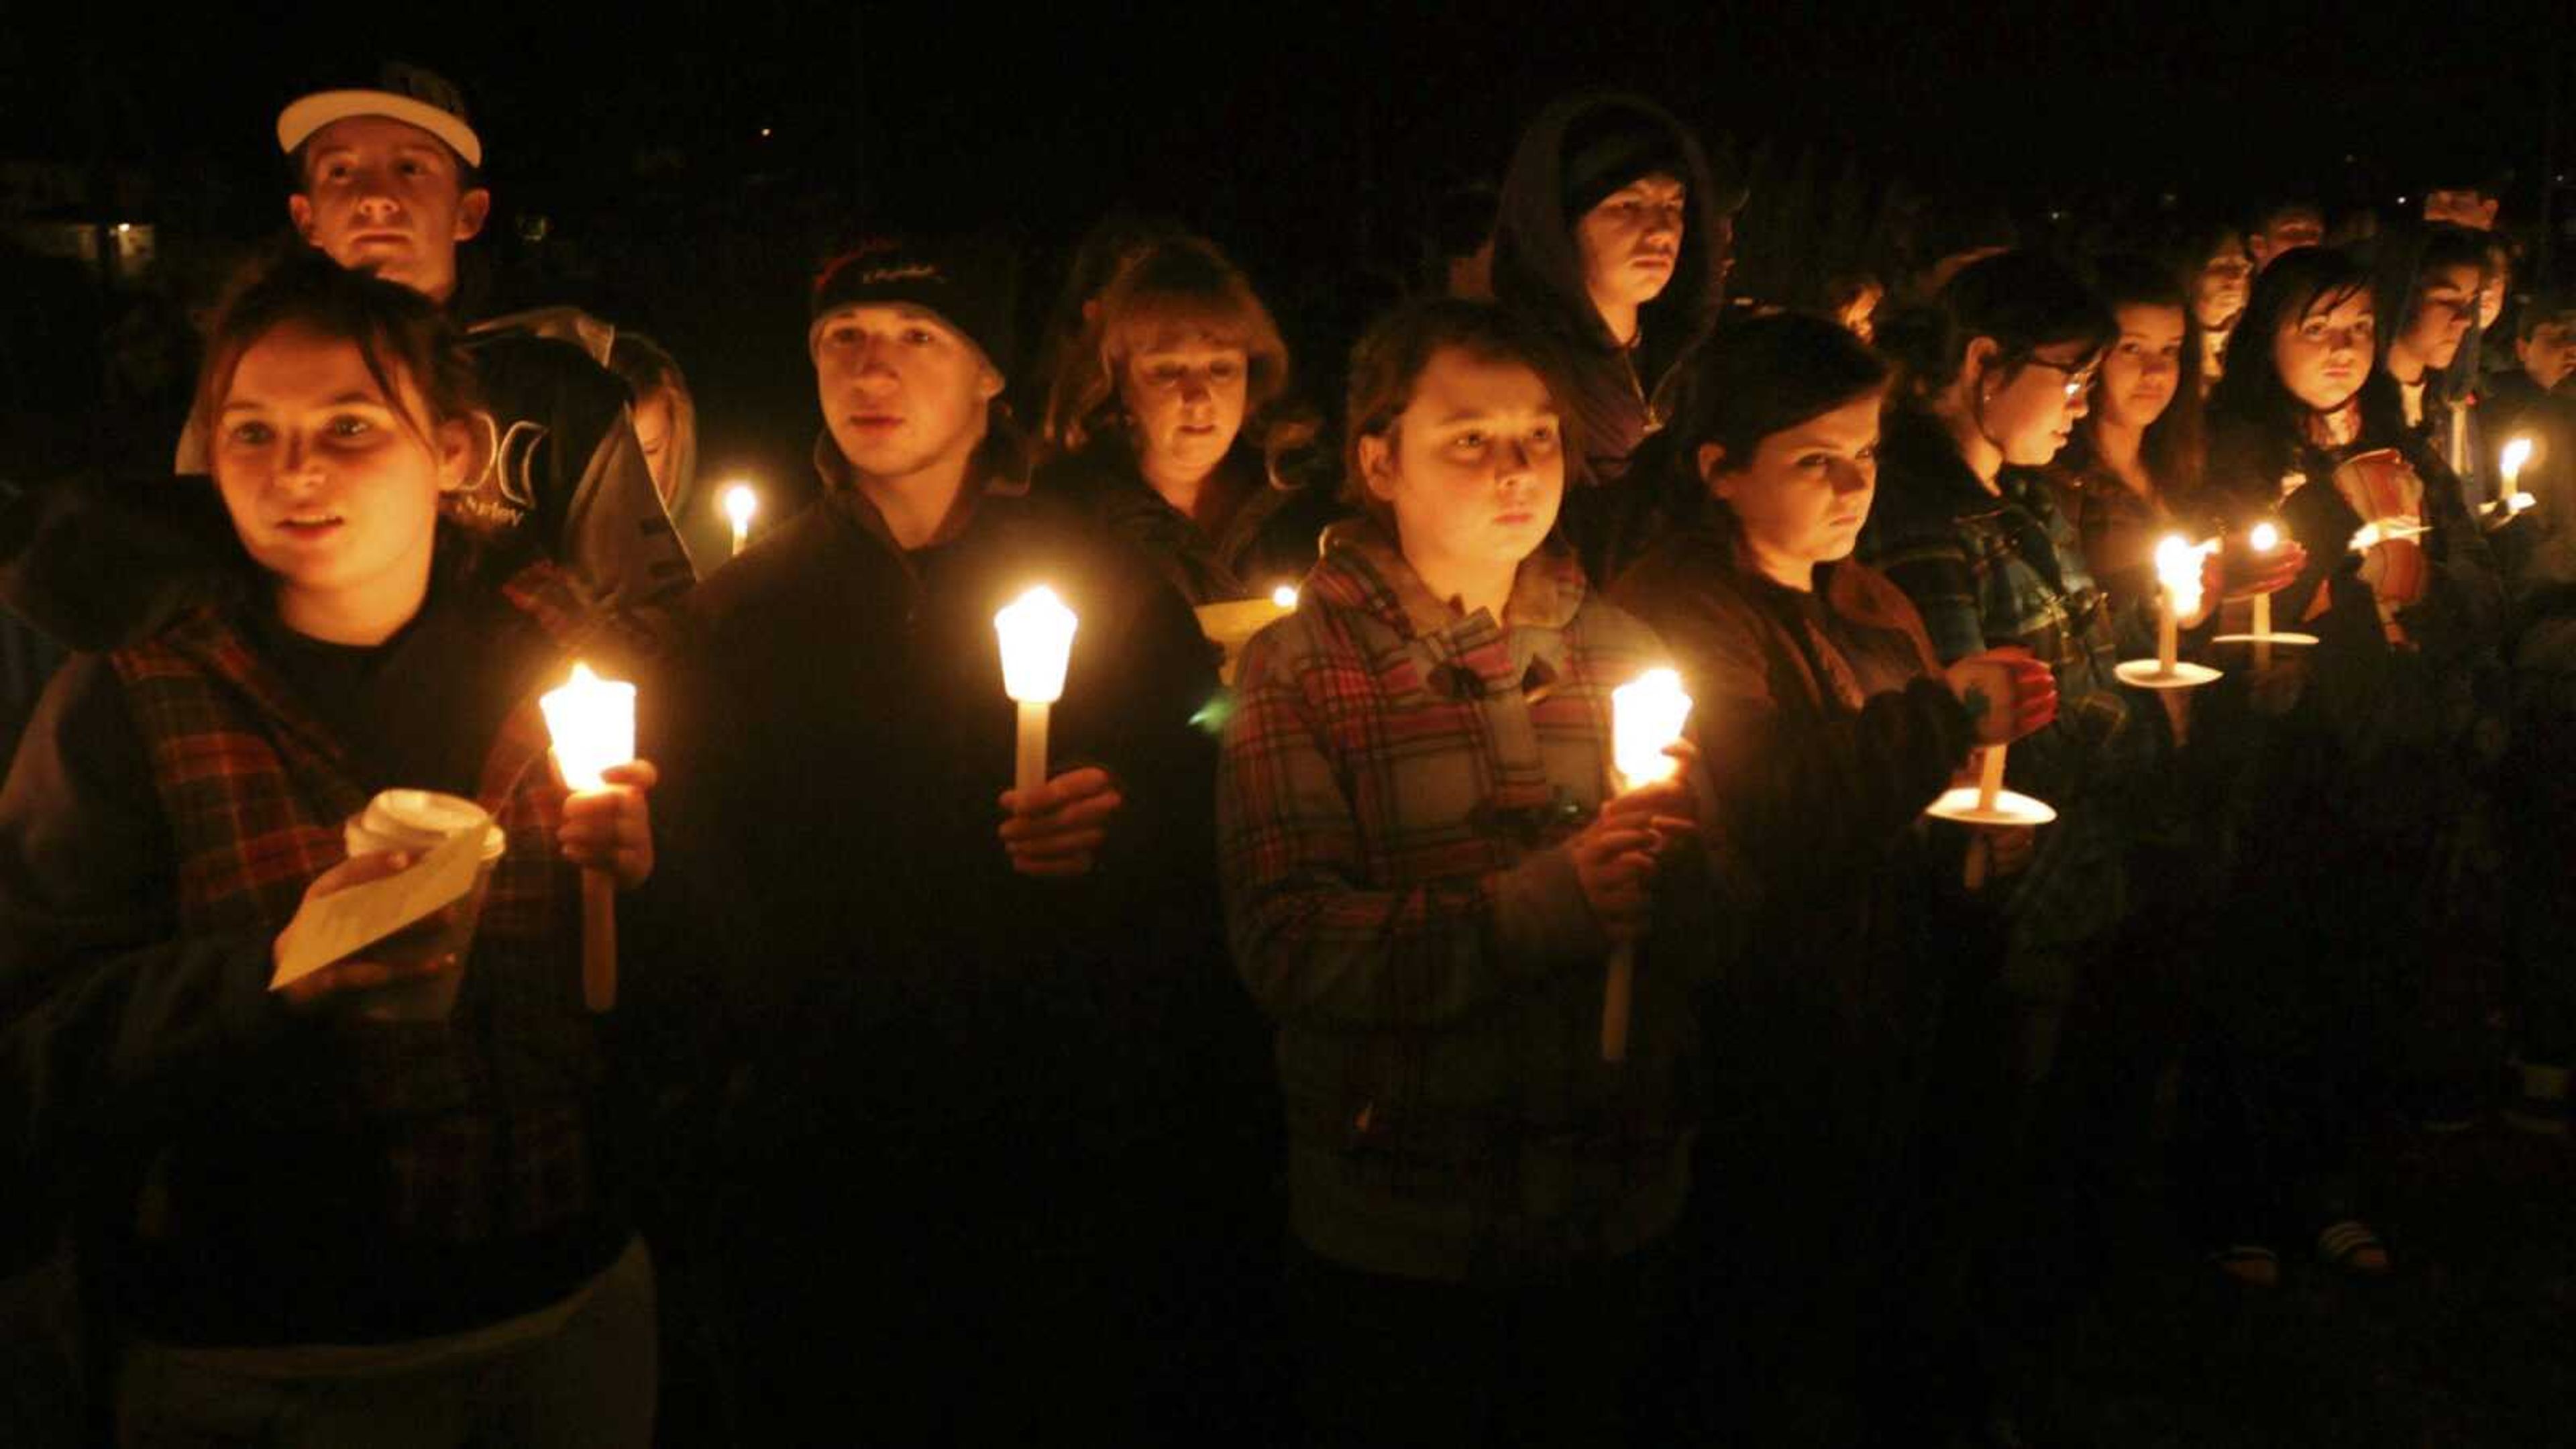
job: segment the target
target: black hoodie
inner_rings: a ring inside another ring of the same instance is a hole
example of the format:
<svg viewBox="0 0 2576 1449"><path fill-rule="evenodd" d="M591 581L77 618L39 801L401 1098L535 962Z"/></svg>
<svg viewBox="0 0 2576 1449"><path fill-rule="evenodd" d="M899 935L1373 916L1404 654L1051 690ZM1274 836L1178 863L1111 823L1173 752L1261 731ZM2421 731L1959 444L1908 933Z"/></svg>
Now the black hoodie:
<svg viewBox="0 0 2576 1449"><path fill-rule="evenodd" d="M1523 134L1503 183L1497 214L1493 276L1496 295L1541 317L1560 335L1568 355L1574 396L1565 402L1592 482L1606 485L1621 480L1637 444L1670 417L1677 379L1712 329L1721 297L1723 253L1713 245L1723 213L1712 173L1697 139L1669 113L1641 96L1596 90L1561 98L1543 111ZM1639 339L1632 358L1613 338L1586 290L1580 251L1564 196L1568 137L1597 127L1606 113L1625 111L1642 125L1666 130L1686 171L1689 214L1675 271L1661 295L1641 309Z"/></svg>

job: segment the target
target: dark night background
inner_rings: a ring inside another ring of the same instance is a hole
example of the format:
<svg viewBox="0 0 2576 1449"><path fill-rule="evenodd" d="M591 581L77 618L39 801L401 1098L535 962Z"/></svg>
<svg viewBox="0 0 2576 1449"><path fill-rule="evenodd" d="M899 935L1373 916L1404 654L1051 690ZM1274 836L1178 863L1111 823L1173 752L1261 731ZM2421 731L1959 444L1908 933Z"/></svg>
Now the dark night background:
<svg viewBox="0 0 2576 1449"><path fill-rule="evenodd" d="M383 58L428 65L463 85L485 143L494 222L465 255L481 312L566 301L661 338L689 372L701 412L701 472L796 483L816 425L802 283L831 244L870 224L1008 229L1033 264L1023 324L1033 330L1071 245L1112 205L1176 216L1226 245L1258 279L1312 375L1417 271L1431 200L1456 182L1499 179L1520 126L1556 93L1597 82L1642 89L1733 150L1755 186L1740 232L1742 291L1801 302L1830 266L1883 263L1921 207L2010 205L2028 240L2141 239L2190 215L2233 216L2266 188L2393 210L2439 179L2514 173L2501 220L2566 273L2576 250L2576 189L2559 190L2554 238L2540 225L2545 180L2576 165L2576 0L2499 5L1810 7L1592 3L1393 12L1359 6L1021 7L724 3L648 20L641 7L235 4L163 12L98 0L0 0L0 489L95 459L166 471L189 383L185 308L202 306L246 247L283 229L285 176L272 125L285 101L327 85L368 84ZM2386 1141L2374 1157L2407 1273L2371 1289L2308 1273L2264 1304L2232 1298L2184 1252L2150 1180L2125 1202L2110 1284L2070 1351L2070 1393L2100 1445L2563 1444L2576 1380L2576 1158L2560 1143L2501 1132ZM69 1370L39 1358L70 1291L59 1274L0 1283L0 1444L69 1442ZM106 247L117 222L150 229L152 256L116 278L44 251L79 241Z"/></svg>
<svg viewBox="0 0 2576 1449"><path fill-rule="evenodd" d="M2532 223L2550 153L2551 74L2568 103L2568 6L2416 8L2373 22L2353 8L2015 6L1783 8L1648 4L1412 10L1320 5L1019 9L937 4L723 5L648 21L638 7L415 7L378 19L359 6L286 4L149 15L105 3L0 25L0 159L76 168L88 194L51 215L155 224L152 289L193 302L209 295L241 246L282 224L283 172L271 141L275 111L303 90L367 81L381 57L430 65L463 85L486 145L495 220L467 256L481 310L569 301L661 338L690 371L700 399L704 468L798 474L809 423L800 280L834 239L868 222L1007 227L1027 244L1032 329L1069 247L1113 203L1175 216L1210 233L1251 267L1308 363L1328 360L1417 265L1430 203L1446 185L1500 175L1519 126L1553 94L1589 82L1638 87L1735 150L1757 187L1742 227L1738 290L1799 301L1830 260L1878 261L1890 208L1996 198L2022 214L2026 236L2091 224L2096 234L2202 211L2232 212L2276 182L2343 204L2392 204L2440 172L2516 172L2505 220ZM13 351L46 358L46 385L120 300L11 318ZM1865 224L1820 235L1829 202L1866 197Z"/></svg>

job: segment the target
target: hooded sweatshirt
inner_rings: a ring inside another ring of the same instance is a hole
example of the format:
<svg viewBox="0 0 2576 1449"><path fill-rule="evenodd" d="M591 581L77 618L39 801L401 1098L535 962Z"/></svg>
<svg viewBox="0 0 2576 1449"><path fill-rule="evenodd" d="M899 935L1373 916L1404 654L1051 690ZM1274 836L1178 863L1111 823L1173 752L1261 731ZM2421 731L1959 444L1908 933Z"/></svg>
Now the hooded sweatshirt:
<svg viewBox="0 0 2576 1449"><path fill-rule="evenodd" d="M1710 335L1720 302L1723 257L1713 244L1723 212L1714 178L1697 139L1666 111L1641 97L1616 92L1588 92L1560 99L1540 114L1522 137L1503 183L1497 214L1493 276L1497 296L1544 319L1560 337L1567 352L1573 396L1564 402L1592 482L1612 485L1625 476L1630 453L1671 415L1683 367ZM1567 215L1566 178L1581 138L1623 118L1635 125L1669 132L1670 144L1653 149L1680 158L1689 207L1675 270L1661 294L1641 308L1635 346L1623 347L1612 335L1588 294L1575 228L1581 217Z"/></svg>

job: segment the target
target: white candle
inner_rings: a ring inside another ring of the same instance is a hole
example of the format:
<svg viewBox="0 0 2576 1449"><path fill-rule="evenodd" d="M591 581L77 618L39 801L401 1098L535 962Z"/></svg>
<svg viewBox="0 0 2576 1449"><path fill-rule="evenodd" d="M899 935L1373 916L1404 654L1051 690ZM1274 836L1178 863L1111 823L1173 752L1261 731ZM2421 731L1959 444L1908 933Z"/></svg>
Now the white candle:
<svg viewBox="0 0 2576 1449"><path fill-rule="evenodd" d="M2259 593L2254 598L2252 607L2255 660L2257 668L2267 668L2271 662L2271 599L2269 593ZM2257 557L2268 558L2279 545L2279 529L2267 521L2255 525L2249 535L2249 544Z"/></svg>
<svg viewBox="0 0 2576 1449"><path fill-rule="evenodd" d="M1046 779L1048 707L1062 696L1072 640L1078 624L1077 616L1051 590L1041 585L1021 595L994 616L1000 644L1006 694L1018 704L1018 740L1015 785L1023 797L1042 785Z"/></svg>
<svg viewBox="0 0 2576 1449"><path fill-rule="evenodd" d="M731 524L732 536L732 554L738 556L746 544L750 526L758 508L758 496L747 483L737 482L726 487L722 496L722 506Z"/></svg>
<svg viewBox="0 0 2576 1449"><path fill-rule="evenodd" d="M584 662L575 661L568 682L540 698L558 764L566 783L577 792L604 789L604 771L635 758L635 687L632 683L600 679Z"/></svg>
<svg viewBox="0 0 2576 1449"><path fill-rule="evenodd" d="M2180 614L2197 610L2200 598L2199 553L2181 535L2169 535L2158 543L2155 553L2155 565L2160 585L2161 599L2158 644L2158 673L2169 677L2177 672L2179 623Z"/></svg>
<svg viewBox="0 0 2576 1449"><path fill-rule="evenodd" d="M2005 779L2007 760L2007 745L1997 744L1985 747L1981 753L1977 808L1982 813L1992 813L1996 811Z"/></svg>
<svg viewBox="0 0 2576 1449"><path fill-rule="evenodd" d="M635 758L635 685L598 678L584 662L575 661L568 683L540 697L557 765L567 785L577 793L605 789L604 771ZM582 876L583 926L583 985L586 1006L595 1013L612 1009L616 998L616 948L613 877L606 871L585 867Z"/></svg>
<svg viewBox="0 0 2576 1449"><path fill-rule="evenodd" d="M1693 704L1673 668L1654 668L1611 693L1613 766L1625 790L1669 778L1678 764L1665 748L1680 737ZM1633 944L1616 947L1610 960L1605 985L1601 1048L1605 1063L1624 1063L1633 1002L1635 955Z"/></svg>

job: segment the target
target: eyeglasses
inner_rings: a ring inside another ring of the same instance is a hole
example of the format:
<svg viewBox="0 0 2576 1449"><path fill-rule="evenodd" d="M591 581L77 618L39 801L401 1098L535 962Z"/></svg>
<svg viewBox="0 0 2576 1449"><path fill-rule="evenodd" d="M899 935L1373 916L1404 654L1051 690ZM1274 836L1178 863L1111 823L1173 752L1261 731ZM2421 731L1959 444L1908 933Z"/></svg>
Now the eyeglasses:
<svg viewBox="0 0 2576 1449"><path fill-rule="evenodd" d="M2099 370L2100 362L2098 355L2091 360L2081 364L2060 363L2034 354L2020 359L2025 363L2045 367L2065 375L2064 393L2068 402L2077 399L2090 387Z"/></svg>

